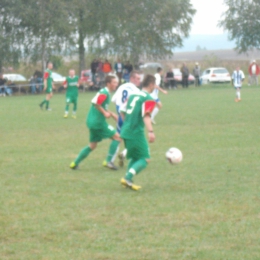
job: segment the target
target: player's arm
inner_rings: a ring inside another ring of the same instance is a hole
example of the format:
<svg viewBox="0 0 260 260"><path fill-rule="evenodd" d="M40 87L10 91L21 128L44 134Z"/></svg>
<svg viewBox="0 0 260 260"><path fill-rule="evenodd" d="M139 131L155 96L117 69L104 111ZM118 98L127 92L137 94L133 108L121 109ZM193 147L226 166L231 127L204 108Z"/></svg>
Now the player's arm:
<svg viewBox="0 0 260 260"><path fill-rule="evenodd" d="M118 115L117 115L113 112L112 111L108 111L113 119L116 121L118 120Z"/></svg>
<svg viewBox="0 0 260 260"><path fill-rule="evenodd" d="M44 74L44 82L43 80L44 84L44 89L42 90L46 91L47 87L47 78L49 77L49 73L46 71Z"/></svg>
<svg viewBox="0 0 260 260"><path fill-rule="evenodd" d="M111 115L109 111L105 110L102 106L103 102L107 99L107 95L102 93L98 93L94 98L92 101L92 102L97 110L103 114L105 118L109 118Z"/></svg>
<svg viewBox="0 0 260 260"><path fill-rule="evenodd" d="M110 112L105 110L101 105L95 104L96 109L101 112L104 116L104 117L109 118L110 118L111 115Z"/></svg>
<svg viewBox="0 0 260 260"><path fill-rule="evenodd" d="M151 114L156 105L156 102L153 100L149 100L145 102L144 101L142 110L143 112L143 120L145 125L148 132L148 139L150 143L151 143L155 141L155 135L153 131L153 128L151 118Z"/></svg>
<svg viewBox="0 0 260 260"><path fill-rule="evenodd" d="M168 92L160 87L156 85L155 84L155 88L156 88L160 91L165 94L168 94Z"/></svg>
<svg viewBox="0 0 260 260"><path fill-rule="evenodd" d="M67 81L66 79L63 83L63 86L66 90L67 86Z"/></svg>

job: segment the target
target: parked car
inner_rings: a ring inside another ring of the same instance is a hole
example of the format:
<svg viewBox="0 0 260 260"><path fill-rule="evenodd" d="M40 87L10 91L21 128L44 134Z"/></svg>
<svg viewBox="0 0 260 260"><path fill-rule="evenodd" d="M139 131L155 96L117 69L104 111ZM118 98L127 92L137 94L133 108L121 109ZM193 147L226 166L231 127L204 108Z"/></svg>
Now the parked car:
<svg viewBox="0 0 260 260"><path fill-rule="evenodd" d="M52 72L52 76L54 84L59 83L63 83L66 79L67 78L55 72Z"/></svg>
<svg viewBox="0 0 260 260"><path fill-rule="evenodd" d="M3 74L3 76L7 81L7 87L11 89L13 93L17 92L21 92L26 93L29 91L29 83L28 81L23 75L19 74Z"/></svg>
<svg viewBox="0 0 260 260"><path fill-rule="evenodd" d="M161 67L163 66L159 63L153 62L148 62L150 63L145 63L140 65L139 68L142 69L155 69L155 70L159 67L163 68Z"/></svg>
<svg viewBox="0 0 260 260"><path fill-rule="evenodd" d="M214 67L216 68L209 68L205 70L202 74L201 78L201 82L202 84L215 83L229 83L231 82L231 78L230 74L226 68L218 67Z"/></svg>
<svg viewBox="0 0 260 260"><path fill-rule="evenodd" d="M179 68L175 68L172 70L174 74L174 77L176 84L182 84L182 73ZM188 79L189 83L190 84L194 84L195 80L194 76L190 74L189 75Z"/></svg>

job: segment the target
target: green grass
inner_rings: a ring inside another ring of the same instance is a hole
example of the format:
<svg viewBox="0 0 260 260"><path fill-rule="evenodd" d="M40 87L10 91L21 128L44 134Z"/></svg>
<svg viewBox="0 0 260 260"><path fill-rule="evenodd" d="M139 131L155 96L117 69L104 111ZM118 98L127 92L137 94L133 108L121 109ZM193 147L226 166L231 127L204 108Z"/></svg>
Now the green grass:
<svg viewBox="0 0 260 260"><path fill-rule="evenodd" d="M68 166L82 148L88 144L88 132L84 122L93 93L84 93L80 95L78 117L75 121L73 118L63 119L64 95L55 95L51 102L52 112L41 111L38 106L44 96L25 96L0 98L0 230L0 259L49 260L57 259L118 260L163 260L182 259L217 260L260 259L260 241L259 237L260 223L259 155L260 145L259 122L260 104L259 100L260 88L244 87L242 91L242 102L234 103L235 93L231 86L215 85L210 87L192 88L185 90L170 91L169 95L160 95L164 106L156 118L157 124L154 128L156 136L156 143L150 145L152 160L148 168L135 178L135 182L143 187L139 193L121 188L119 179L124 175L125 169L113 172L100 166L108 151L109 140L103 141L96 150L80 166L79 171L71 171ZM163 156L169 147L178 147L184 154L184 161L178 166L169 165Z"/></svg>

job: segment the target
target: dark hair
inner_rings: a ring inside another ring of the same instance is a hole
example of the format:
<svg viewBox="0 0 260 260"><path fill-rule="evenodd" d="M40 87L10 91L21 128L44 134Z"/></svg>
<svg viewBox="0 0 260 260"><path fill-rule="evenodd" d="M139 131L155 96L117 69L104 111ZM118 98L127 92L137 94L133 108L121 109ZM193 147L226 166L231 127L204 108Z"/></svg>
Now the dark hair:
<svg viewBox="0 0 260 260"><path fill-rule="evenodd" d="M111 83L112 80L116 78L114 75L107 75L105 79L105 84Z"/></svg>
<svg viewBox="0 0 260 260"><path fill-rule="evenodd" d="M154 76L150 74L146 75L142 83L142 85L144 88L149 86L151 83L154 84L155 84L156 80Z"/></svg>
<svg viewBox="0 0 260 260"><path fill-rule="evenodd" d="M158 67L157 70L158 73L162 71L162 68L160 67Z"/></svg>
<svg viewBox="0 0 260 260"><path fill-rule="evenodd" d="M130 78L135 77L135 75L139 75L141 73L139 71L135 70L133 70L130 74Z"/></svg>

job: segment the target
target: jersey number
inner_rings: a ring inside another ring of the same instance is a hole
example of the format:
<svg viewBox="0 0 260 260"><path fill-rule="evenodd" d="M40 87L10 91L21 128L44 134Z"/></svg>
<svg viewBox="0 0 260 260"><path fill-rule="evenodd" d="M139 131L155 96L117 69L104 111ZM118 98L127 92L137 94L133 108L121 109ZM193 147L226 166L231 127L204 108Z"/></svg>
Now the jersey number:
<svg viewBox="0 0 260 260"><path fill-rule="evenodd" d="M126 112L128 114L131 114L133 111L137 101L141 98L139 97L134 97L134 98L131 103L130 106L129 110L128 108Z"/></svg>
<svg viewBox="0 0 260 260"><path fill-rule="evenodd" d="M122 95L122 103L124 103L127 99L128 95L128 91L127 90L123 90Z"/></svg>

